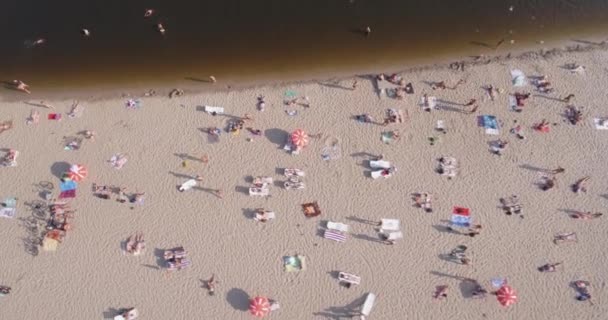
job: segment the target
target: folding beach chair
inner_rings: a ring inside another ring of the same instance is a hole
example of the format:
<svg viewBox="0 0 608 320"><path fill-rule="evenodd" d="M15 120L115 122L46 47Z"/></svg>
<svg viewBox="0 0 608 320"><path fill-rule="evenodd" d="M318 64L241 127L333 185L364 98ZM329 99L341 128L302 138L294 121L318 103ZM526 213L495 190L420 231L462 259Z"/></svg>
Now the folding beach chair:
<svg viewBox="0 0 608 320"><path fill-rule="evenodd" d="M339 272L338 276L338 280L341 282L347 283L350 288L350 285L359 285L361 280L361 278L359 276L352 274L344 272Z"/></svg>

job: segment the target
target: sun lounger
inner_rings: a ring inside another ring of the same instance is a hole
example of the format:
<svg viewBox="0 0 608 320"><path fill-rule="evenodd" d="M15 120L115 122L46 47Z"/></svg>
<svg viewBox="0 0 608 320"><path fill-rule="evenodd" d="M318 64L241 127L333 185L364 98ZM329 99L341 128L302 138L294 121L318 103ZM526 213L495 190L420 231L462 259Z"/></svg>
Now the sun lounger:
<svg viewBox="0 0 608 320"><path fill-rule="evenodd" d="M181 192L187 191L197 185L197 181L194 179L189 179L180 186L178 190Z"/></svg>
<svg viewBox="0 0 608 320"><path fill-rule="evenodd" d="M400 220L396 219L381 219L381 221L380 228L381 232L388 231L398 231L400 228Z"/></svg>
<svg viewBox="0 0 608 320"><path fill-rule="evenodd" d="M326 239L332 240L338 242L345 242L347 238L345 234L339 231L328 229L324 231L324 233L323 237Z"/></svg>
<svg viewBox="0 0 608 320"><path fill-rule="evenodd" d="M249 189L249 195L252 196L268 196L270 195L269 190L268 188L260 188L252 187L250 188Z"/></svg>
<svg viewBox="0 0 608 320"><path fill-rule="evenodd" d="M348 225L342 223L329 221L327 223L327 228L331 230L334 230L346 233L346 231L347 233L349 228Z"/></svg>
<svg viewBox="0 0 608 320"><path fill-rule="evenodd" d="M338 277L339 281L342 282L349 284L359 285L361 280L361 279L359 276L352 274L344 272L339 272Z"/></svg>
<svg viewBox="0 0 608 320"><path fill-rule="evenodd" d="M387 161L379 160L375 161L370 159L369 164L372 169L388 169L391 167L391 163Z"/></svg>
<svg viewBox="0 0 608 320"><path fill-rule="evenodd" d="M361 311L361 320L364 320L370 313L373 308L376 299L376 295L370 292L367 296L363 304Z"/></svg>
<svg viewBox="0 0 608 320"><path fill-rule="evenodd" d="M223 114L224 112L224 108L221 107L207 106L205 104L204 108L204 112L205 112L209 114Z"/></svg>
<svg viewBox="0 0 608 320"><path fill-rule="evenodd" d="M291 168L286 168L284 171L284 175L287 177L303 177L305 176L305 172L299 169Z"/></svg>

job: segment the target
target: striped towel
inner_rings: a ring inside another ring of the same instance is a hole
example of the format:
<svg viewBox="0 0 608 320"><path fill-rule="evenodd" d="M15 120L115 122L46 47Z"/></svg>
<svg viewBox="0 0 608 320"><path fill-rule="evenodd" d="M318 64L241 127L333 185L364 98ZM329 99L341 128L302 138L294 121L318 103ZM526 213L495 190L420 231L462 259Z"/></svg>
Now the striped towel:
<svg viewBox="0 0 608 320"><path fill-rule="evenodd" d="M346 236L345 234L338 231L332 230L325 230L324 234L324 238L332 240L339 242L343 242L346 241Z"/></svg>

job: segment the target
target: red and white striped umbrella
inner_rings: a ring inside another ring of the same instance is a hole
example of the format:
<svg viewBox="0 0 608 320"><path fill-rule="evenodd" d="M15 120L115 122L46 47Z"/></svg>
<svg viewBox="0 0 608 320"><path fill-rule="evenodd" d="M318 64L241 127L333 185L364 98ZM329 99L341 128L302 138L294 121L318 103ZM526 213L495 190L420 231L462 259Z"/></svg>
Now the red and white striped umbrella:
<svg viewBox="0 0 608 320"><path fill-rule="evenodd" d="M497 299L501 305L507 307L513 304L517 301L517 296L515 290L511 287L507 285L503 285L496 293Z"/></svg>
<svg viewBox="0 0 608 320"><path fill-rule="evenodd" d="M88 176L88 169L82 165L78 164L76 164L71 166L68 173L68 177L72 180L78 182L82 180Z"/></svg>
<svg viewBox="0 0 608 320"><path fill-rule="evenodd" d="M296 129L291 135L291 140L294 145L299 148L301 148L307 146L309 142L309 136L301 129Z"/></svg>
<svg viewBox="0 0 608 320"><path fill-rule="evenodd" d="M270 311L270 303L268 299L269 298L259 296L258 297L252 298L250 301L250 305L249 310L253 316L260 317L260 318L266 316Z"/></svg>

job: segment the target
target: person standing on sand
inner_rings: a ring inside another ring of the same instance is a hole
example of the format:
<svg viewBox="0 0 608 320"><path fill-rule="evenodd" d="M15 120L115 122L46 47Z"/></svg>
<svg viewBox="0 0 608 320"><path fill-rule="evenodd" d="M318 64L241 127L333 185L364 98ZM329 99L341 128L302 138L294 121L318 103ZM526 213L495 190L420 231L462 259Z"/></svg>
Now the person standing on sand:
<svg viewBox="0 0 608 320"><path fill-rule="evenodd" d="M565 172L565 169L561 167L559 167L555 169L549 171L549 173L553 174L553 175Z"/></svg>
<svg viewBox="0 0 608 320"><path fill-rule="evenodd" d="M216 282L214 273L210 279L206 281L206 286L208 290L209 295L213 296L215 293L215 288Z"/></svg>
<svg viewBox="0 0 608 320"><path fill-rule="evenodd" d="M570 94L568 95L562 99L563 102L568 103L572 100L571 99L575 97L575 95L574 94Z"/></svg>
<svg viewBox="0 0 608 320"><path fill-rule="evenodd" d="M358 81L356 80L355 79L352 85L352 90L356 90L356 89L358 85Z"/></svg>

